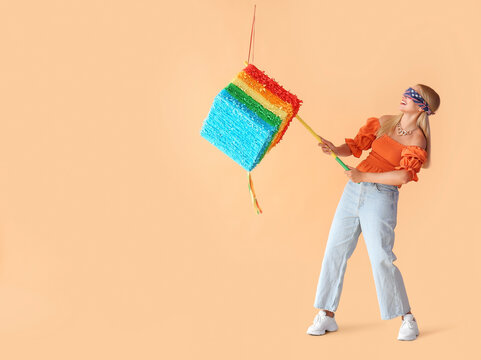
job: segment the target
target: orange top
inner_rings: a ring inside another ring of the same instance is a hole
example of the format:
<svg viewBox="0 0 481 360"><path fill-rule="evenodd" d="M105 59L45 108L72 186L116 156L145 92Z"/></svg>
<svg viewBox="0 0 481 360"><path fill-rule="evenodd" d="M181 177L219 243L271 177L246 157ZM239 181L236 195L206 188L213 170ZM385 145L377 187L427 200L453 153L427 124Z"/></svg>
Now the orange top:
<svg viewBox="0 0 481 360"><path fill-rule="evenodd" d="M373 117L369 117L365 125L360 128L358 133L353 139L345 137L345 141L354 156L359 158L362 154L362 150L367 150L372 147L372 149L367 158L359 163L356 169L363 172L384 172L403 169L407 170L411 176L410 181L418 181L417 173L420 171L422 164L427 160L427 152L422 147L414 145L404 145L385 134L376 139L376 133L380 126L379 118ZM401 189L401 184L396 186Z"/></svg>

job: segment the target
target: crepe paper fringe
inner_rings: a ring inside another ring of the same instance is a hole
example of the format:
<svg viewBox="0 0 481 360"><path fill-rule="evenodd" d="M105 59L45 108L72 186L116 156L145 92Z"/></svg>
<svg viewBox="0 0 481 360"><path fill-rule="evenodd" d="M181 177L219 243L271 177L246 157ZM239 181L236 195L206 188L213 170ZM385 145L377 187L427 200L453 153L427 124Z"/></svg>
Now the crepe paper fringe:
<svg viewBox="0 0 481 360"><path fill-rule="evenodd" d="M257 213L258 214L262 213L262 211L258 203L255 193L253 185L252 176L251 178L251 173L249 170L248 175L248 179L249 189L251 197L253 204Z"/></svg>
<svg viewBox="0 0 481 360"><path fill-rule="evenodd" d="M240 76L240 74L248 75L243 72L241 72L238 77L232 80L232 83L244 91L248 95L264 107L276 115L281 119L281 122L285 120L287 116L287 112L283 108L282 104L284 104L284 102L275 96L263 87L262 87L256 82L253 83L257 85L263 90L258 90L253 88L246 83ZM275 105L269 101L267 97L260 92L269 92L271 96L279 101L279 105ZM286 103L286 107L291 105Z"/></svg>
<svg viewBox="0 0 481 360"><path fill-rule="evenodd" d="M282 121L277 115L276 115L264 107L258 102L248 95L241 89L234 84L230 83L225 89L234 97L239 101L247 106L247 107L272 126L276 128L276 133Z"/></svg>
<svg viewBox="0 0 481 360"><path fill-rule="evenodd" d="M254 89L264 97L268 101L275 106L280 110L286 113L286 115L283 119L278 132L266 151L269 152L280 140L282 135L285 131L289 122L294 116L293 106L283 100L266 88L266 85L260 83L255 79L248 74L243 71L237 76L247 83L250 87Z"/></svg>
<svg viewBox="0 0 481 360"><path fill-rule="evenodd" d="M276 143L274 139L278 139L279 129L283 129L285 125L286 121L277 116L273 113L265 108L262 103L264 103L267 101L261 101L261 103L256 100L234 84L230 83L225 89L238 100L246 105L250 110L254 111L257 115L270 124L276 127L276 133L270 141L269 146L264 149L259 158L258 162L262 161L263 158ZM283 101L278 98L269 91L262 88L267 97L271 100ZM291 104L286 104L288 109L292 108ZM292 111L290 110L289 112L291 115ZM254 83L258 84L257 82Z"/></svg>
<svg viewBox="0 0 481 360"><path fill-rule="evenodd" d="M261 119L256 113L252 111L244 104L240 102L230 94L227 90L223 89L215 98L208 115L204 123L199 134L239 164L248 171L252 171L260 161L267 148L276 132L276 128Z"/></svg>
<svg viewBox="0 0 481 360"><path fill-rule="evenodd" d="M244 71L241 71L236 77L241 80L248 85L248 86L261 95L270 103L274 106L282 110L286 113L293 110L292 105L289 103L283 100L266 88L266 86L260 83L254 78L248 74Z"/></svg>
<svg viewBox="0 0 481 360"><path fill-rule="evenodd" d="M290 112L292 112L293 108L291 104L283 100L266 88L266 86L260 83L254 78L248 74L244 70L237 75L237 78L244 82L245 84L258 93L268 102L272 104L272 105L286 113L286 116Z"/></svg>
<svg viewBox="0 0 481 360"><path fill-rule="evenodd" d="M267 89L286 102L291 104L294 108L294 111L297 113L302 102L297 96L283 88L274 78L269 78L265 73L265 72L260 70L252 64L249 64L243 71L250 75L260 83L266 86Z"/></svg>
<svg viewBox="0 0 481 360"><path fill-rule="evenodd" d="M270 145L268 151L278 143L281 141L285 133L293 118L297 113L299 109L302 102L297 96L283 88L274 78L267 76L265 72L259 69L252 64L250 64L245 67L243 71L250 75L258 82L263 85L274 94L281 99L288 103L292 105L292 115L287 118L285 124L282 125L277 135L274 139L273 144Z"/></svg>

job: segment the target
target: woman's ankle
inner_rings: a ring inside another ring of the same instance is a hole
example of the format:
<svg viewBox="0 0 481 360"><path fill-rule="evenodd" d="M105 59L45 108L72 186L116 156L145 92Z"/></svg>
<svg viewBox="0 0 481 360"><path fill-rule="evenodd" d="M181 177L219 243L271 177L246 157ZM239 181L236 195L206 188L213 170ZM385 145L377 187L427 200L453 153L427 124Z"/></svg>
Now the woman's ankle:
<svg viewBox="0 0 481 360"><path fill-rule="evenodd" d="M412 314L412 312L410 311L405 314L405 315L410 314ZM402 320L404 320L404 315L402 316Z"/></svg>
<svg viewBox="0 0 481 360"><path fill-rule="evenodd" d="M324 310L323 308L323 311L325 311L327 316L334 317L334 312L328 311L330 310Z"/></svg>

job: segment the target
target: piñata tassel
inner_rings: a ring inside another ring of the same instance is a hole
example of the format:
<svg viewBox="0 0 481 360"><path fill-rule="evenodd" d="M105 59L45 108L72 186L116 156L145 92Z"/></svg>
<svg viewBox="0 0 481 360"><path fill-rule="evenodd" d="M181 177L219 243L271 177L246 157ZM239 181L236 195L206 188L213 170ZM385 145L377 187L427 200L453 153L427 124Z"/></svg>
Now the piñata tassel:
<svg viewBox="0 0 481 360"><path fill-rule="evenodd" d="M248 175L249 189L252 201L255 208L257 212L257 214L262 213L262 211L259 206L255 193L252 180L250 171L248 171Z"/></svg>

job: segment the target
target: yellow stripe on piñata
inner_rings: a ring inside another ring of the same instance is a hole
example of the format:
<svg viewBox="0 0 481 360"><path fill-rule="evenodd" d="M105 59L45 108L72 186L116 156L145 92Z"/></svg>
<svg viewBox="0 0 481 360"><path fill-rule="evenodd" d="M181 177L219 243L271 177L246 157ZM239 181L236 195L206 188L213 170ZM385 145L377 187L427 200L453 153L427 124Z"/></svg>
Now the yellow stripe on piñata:
<svg viewBox="0 0 481 360"><path fill-rule="evenodd" d="M280 107L275 105L268 101L266 97L258 91L251 88L242 78L238 77L231 82L240 88L247 94L259 103L265 108L281 118L282 122L287 116L287 112Z"/></svg>
<svg viewBox="0 0 481 360"><path fill-rule="evenodd" d="M242 80L249 88L253 90L259 94L269 102L273 106L283 111L287 114L292 111L292 105L284 101L267 89L261 84L248 74L243 71L237 75L236 79ZM283 121L286 116L282 117Z"/></svg>
<svg viewBox="0 0 481 360"><path fill-rule="evenodd" d="M270 144L264 156L279 142L282 132L282 131L286 126L293 116L293 109L292 105L284 101L267 89L261 84L248 74L243 71L236 76L240 79L245 83L252 89L263 96L268 102L283 111L287 114L285 117L281 117L282 121L278 131L273 139Z"/></svg>

